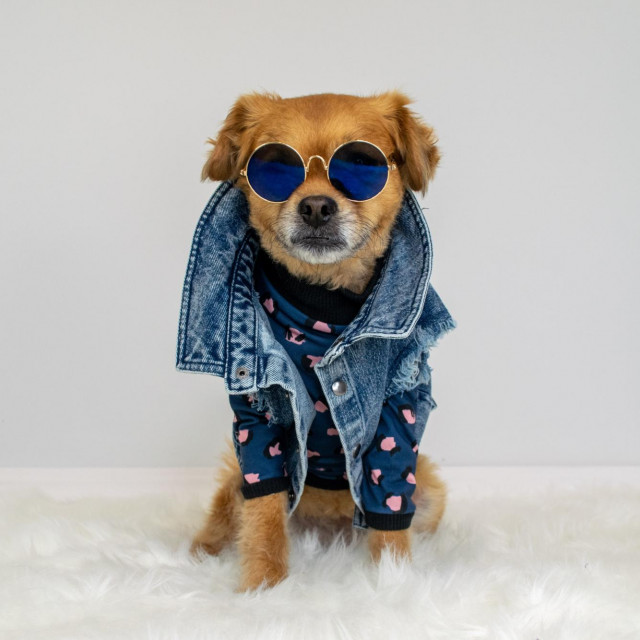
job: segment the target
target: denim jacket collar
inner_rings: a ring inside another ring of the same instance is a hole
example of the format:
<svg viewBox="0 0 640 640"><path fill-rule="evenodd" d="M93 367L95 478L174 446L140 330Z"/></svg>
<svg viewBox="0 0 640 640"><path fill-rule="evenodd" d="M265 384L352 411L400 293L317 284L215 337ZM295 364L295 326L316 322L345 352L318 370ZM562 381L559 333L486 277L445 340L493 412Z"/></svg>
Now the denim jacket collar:
<svg viewBox="0 0 640 640"><path fill-rule="evenodd" d="M229 392L244 393L256 389L257 367L257 321L251 277L259 243L257 235L248 223L249 211L245 195L230 182L223 182L212 196L200 219L195 233L183 290L177 357L177 368L223 376ZM322 362L329 365L349 344L366 337L397 339L407 338L414 328L423 309L428 289L432 263L432 247L429 229L421 209L413 193L407 189L394 226L383 269L378 281L356 317L325 355Z"/></svg>

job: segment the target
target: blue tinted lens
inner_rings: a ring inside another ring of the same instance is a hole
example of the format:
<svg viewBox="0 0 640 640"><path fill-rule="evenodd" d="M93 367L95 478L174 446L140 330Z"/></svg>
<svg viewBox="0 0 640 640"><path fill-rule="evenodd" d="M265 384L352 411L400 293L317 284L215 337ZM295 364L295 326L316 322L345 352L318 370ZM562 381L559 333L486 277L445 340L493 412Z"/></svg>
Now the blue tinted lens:
<svg viewBox="0 0 640 640"><path fill-rule="evenodd" d="M303 183L305 178L305 171L303 163L300 157L291 147L278 143L268 143L255 150L250 159L247 168L247 178L251 187L260 197L273 202L282 202L288 199L295 189Z"/></svg>
<svg viewBox="0 0 640 640"><path fill-rule="evenodd" d="M388 176L387 159L379 149L370 143L355 141L344 145L337 150L332 157L329 166L329 178L333 186L346 195L349 199L358 201L367 200L380 193L386 184Z"/></svg>

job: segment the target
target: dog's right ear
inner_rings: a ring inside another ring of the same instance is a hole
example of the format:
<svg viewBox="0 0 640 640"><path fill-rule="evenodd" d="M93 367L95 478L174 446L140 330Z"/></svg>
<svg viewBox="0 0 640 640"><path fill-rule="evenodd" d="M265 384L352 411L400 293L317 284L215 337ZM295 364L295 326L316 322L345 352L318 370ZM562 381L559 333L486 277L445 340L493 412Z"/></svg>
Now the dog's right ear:
<svg viewBox="0 0 640 640"><path fill-rule="evenodd" d="M274 93L261 93L254 92L239 97L230 110L216 139L209 138L207 142L214 145L203 167L201 177L203 181L207 179L220 181L237 179L241 170L245 165L252 150L254 141L257 131L257 126L271 105L273 101L280 100L280 96Z"/></svg>
<svg viewBox="0 0 640 640"><path fill-rule="evenodd" d="M427 187L433 176L440 159L440 152L437 146L437 139L433 129L429 126L416 114L406 107L412 102L410 98L400 91L392 90L373 97L381 108L395 146L394 157L399 170L405 184L411 189L425 194Z"/></svg>

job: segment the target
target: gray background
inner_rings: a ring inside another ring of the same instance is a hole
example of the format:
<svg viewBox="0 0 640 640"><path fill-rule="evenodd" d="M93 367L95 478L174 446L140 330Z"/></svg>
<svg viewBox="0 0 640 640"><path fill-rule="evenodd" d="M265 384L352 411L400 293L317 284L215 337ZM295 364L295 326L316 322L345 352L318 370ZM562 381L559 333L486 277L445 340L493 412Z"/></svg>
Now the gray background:
<svg viewBox="0 0 640 640"><path fill-rule="evenodd" d="M435 245L434 284L460 325L434 352L434 396L440 407L432 415L421 447L446 465L640 464L639 151L640 2L387 2L319 2L3 2L0 17L2 101L0 164L0 466L206 466L214 464L231 421L221 380L174 371L174 354L181 289L192 235L199 215L215 185L198 183L207 136L214 136L231 103L241 92L265 89L289 96L327 91L362 94L396 87L415 98L414 106L438 131L444 159L425 203Z"/></svg>

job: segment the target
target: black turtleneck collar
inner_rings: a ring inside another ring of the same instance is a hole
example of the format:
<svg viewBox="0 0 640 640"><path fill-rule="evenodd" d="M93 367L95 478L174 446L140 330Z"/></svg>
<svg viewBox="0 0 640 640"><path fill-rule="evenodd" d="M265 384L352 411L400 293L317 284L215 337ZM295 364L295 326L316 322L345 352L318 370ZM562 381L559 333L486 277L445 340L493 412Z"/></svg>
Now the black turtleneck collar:
<svg viewBox="0 0 640 640"><path fill-rule="evenodd" d="M347 325L354 319L362 305L370 294L380 275L384 262L384 256L377 259L374 272L364 291L359 294L344 288L331 290L321 285L312 284L291 274L285 266L273 260L266 251L260 247L256 261L256 269L261 269L269 280L277 290L288 302L313 319L332 324Z"/></svg>

